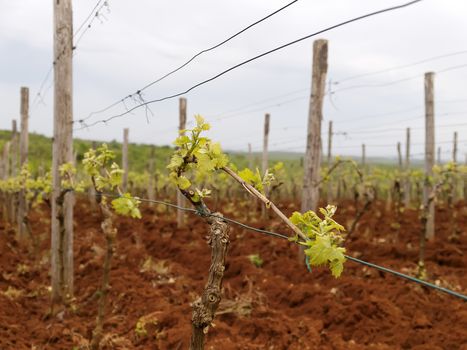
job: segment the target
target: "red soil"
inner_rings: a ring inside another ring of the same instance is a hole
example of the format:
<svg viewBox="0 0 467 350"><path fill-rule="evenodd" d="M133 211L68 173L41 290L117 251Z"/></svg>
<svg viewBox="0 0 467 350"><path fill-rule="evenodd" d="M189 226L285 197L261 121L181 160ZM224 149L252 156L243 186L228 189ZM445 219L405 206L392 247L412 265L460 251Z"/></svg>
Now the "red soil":
<svg viewBox="0 0 467 350"><path fill-rule="evenodd" d="M342 277L335 280L326 268L316 268L310 274L297 259L297 248L290 243L232 226L224 284L224 297L219 314L209 331L206 349L450 349L467 349L467 304L453 297L348 261ZM191 331L191 303L201 292L205 284L211 252L205 242L207 226L200 218L186 214L190 224L184 229L176 229L173 213L155 207L143 209L143 220L118 219L118 240L111 273L111 289L105 328L107 349L187 349ZM47 210L32 212L31 217L34 234L42 239L40 258L35 259L15 242L13 230L4 223L0 225L0 349L86 349L94 326L97 307L96 291L101 280L104 241L100 229L100 213L90 211L87 201L78 201L76 208L75 243L75 299L71 308L52 318L48 316L50 292L48 241L49 223ZM351 255L410 274L415 274L418 251L419 224L416 211L409 210L403 214L398 244L394 243L396 232L392 215L385 213L383 203L378 203L364 217L346 250ZM430 280L463 293L467 293L467 208L459 203L457 223L461 234L450 238L452 215L448 210L440 208L437 213L437 239L427 245L427 266ZM343 203L338 211L337 220L345 224L354 217L355 210L350 203ZM253 226L288 232L276 219L266 222L254 222ZM248 259L249 254L259 254L265 263L256 268ZM245 221L244 217L223 211L225 215ZM283 210L289 213L297 208L292 204ZM138 319L145 330L137 330ZM142 266L150 256L152 262Z"/></svg>

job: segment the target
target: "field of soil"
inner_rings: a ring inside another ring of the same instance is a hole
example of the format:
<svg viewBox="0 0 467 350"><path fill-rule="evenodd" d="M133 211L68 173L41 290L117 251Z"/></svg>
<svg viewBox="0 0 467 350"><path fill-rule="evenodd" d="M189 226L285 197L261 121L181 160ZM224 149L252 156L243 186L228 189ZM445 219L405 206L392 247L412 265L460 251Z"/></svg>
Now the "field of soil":
<svg viewBox="0 0 467 350"><path fill-rule="evenodd" d="M315 268L310 274L297 257L297 247L291 243L232 226L224 283L223 299L214 323L209 330L206 349L226 350L241 349L389 349L434 349L467 350L467 303L454 297L384 273L347 261L342 278L334 279L326 268ZM118 218L118 236L111 274L111 289L105 328L104 349L187 349L191 331L191 303L201 292L206 281L211 251L206 243L207 226L201 218L187 213L187 228L176 229L175 212L166 212L164 208L144 206L142 220ZM49 211L45 208L33 211L30 217L34 233L42 242L39 256L32 255L15 241L13 229L4 223L0 223L0 350L86 349L95 323L97 304L97 290L101 281L104 241L100 228L100 212L90 210L89 202L83 199L77 202L75 210L75 298L71 306L54 317L49 316L50 283L49 274ZM347 254L413 275L416 270L420 226L416 210L404 211L399 234L392 215L385 212L385 204L379 201L363 218L355 234L346 245ZM436 240L427 245L427 265L430 281L463 293L467 294L467 209L465 203L458 203L457 224L460 234L452 236L452 212L439 207L436 216ZM356 213L351 201L339 204L336 220L347 226ZM266 221L256 220L247 222L256 227L289 233L274 217ZM223 214L245 222L244 215L236 215L233 208L226 206ZM259 268L247 257L257 253L264 262ZM288 213L299 208L293 203L282 208Z"/></svg>

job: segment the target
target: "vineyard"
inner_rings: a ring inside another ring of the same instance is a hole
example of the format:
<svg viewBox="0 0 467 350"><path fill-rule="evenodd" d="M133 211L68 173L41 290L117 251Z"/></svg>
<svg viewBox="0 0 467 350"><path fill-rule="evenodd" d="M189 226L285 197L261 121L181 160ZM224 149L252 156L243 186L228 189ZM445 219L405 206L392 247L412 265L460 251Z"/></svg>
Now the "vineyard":
<svg viewBox="0 0 467 350"><path fill-rule="evenodd" d="M219 136L220 121L237 116L237 109L215 117L187 113L188 94L250 63L337 28L422 6L423 0L412 1L355 16L249 58L187 88L156 98L148 97L150 87L196 66L199 56L214 51L280 13L293 10L300 0L289 2L213 46L205 48L151 82L119 100L83 116L74 117L72 76L74 57L86 37L113 14L108 1L98 0L80 25L73 25L72 0L61 0L53 3L54 51L52 64L30 105L29 88L20 88L20 124L14 118L11 129L0 130L0 349L52 349L94 350L127 349L272 349L432 349L467 350L467 164L458 160L466 141L458 139L466 123L437 124L440 118L464 113L435 111L435 75L467 67L461 64L370 87L389 86L422 77L424 115L413 119L391 119L389 125L419 121L423 127L394 128L406 140L390 143L394 155L375 151L389 145L364 143L393 129L364 128L340 132L341 123L330 120L324 133L327 103L338 111L335 98L343 91L358 89L366 85L345 86L345 82L396 71L467 53L461 51L354 75L334 82L329 77L328 40L318 39L312 43L311 89L307 89L306 135L290 139L277 137L269 110L297 100L278 100L259 109L265 113L261 132L250 137L249 123L234 122L229 132L237 138L261 139L262 148L248 143L247 151L231 148L228 137ZM129 137L137 117L145 118L148 130L170 118L153 111L159 104L177 100L178 126L163 132L171 142L139 143ZM45 108L49 81L53 89L53 137L28 130L38 108ZM351 153L352 145L340 152L340 137L358 140L361 153ZM78 138L76 134L102 127L106 137ZM124 123L122 141L112 130L113 123ZM437 135L447 130L454 137L440 142ZM353 123L379 117L350 118ZM282 146L299 141L303 146ZM422 133L424 142L413 141ZM287 133L289 123L280 132Z"/></svg>

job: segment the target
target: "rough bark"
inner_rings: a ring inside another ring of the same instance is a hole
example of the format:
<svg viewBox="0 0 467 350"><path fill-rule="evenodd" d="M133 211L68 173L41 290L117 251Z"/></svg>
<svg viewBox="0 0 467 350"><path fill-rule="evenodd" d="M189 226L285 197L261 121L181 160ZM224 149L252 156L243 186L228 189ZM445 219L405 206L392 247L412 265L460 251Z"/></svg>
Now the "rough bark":
<svg viewBox="0 0 467 350"><path fill-rule="evenodd" d="M179 135L183 135L185 134L184 130L186 129L187 109L187 102L186 98L180 98L179 101ZM185 222L184 213L178 209L177 214L177 228L180 228L184 226ZM180 206L184 206L185 203L183 194L179 191L177 193L177 205Z"/></svg>
<svg viewBox="0 0 467 350"><path fill-rule="evenodd" d="M20 131L20 168L28 164L28 136L29 100L29 89L26 87L21 87L21 103L20 112L21 116ZM28 211L28 204L26 198L26 189L22 188L19 193L18 198L18 205L17 218L18 228L17 237L20 242L24 243L27 235L27 228L24 221Z"/></svg>
<svg viewBox="0 0 467 350"><path fill-rule="evenodd" d="M108 294L110 287L110 278L111 262L113 254L114 244L118 230L114 227L113 220L114 215L105 201L101 201L99 204L104 219L101 225L102 230L104 234L106 242L106 253L104 261L102 284L99 292L98 309L98 313L96 319L96 326L93 331L91 343L91 349L96 350L100 348L100 343L103 337L103 330Z"/></svg>
<svg viewBox="0 0 467 350"><path fill-rule="evenodd" d="M124 172L122 178L122 188L123 192L127 192L128 190L128 183L129 165L128 150L129 134L129 130L128 128L124 128L123 140L122 149L122 168Z"/></svg>
<svg viewBox="0 0 467 350"><path fill-rule="evenodd" d="M304 170L303 187L301 208L302 212L310 210L316 210L319 198L319 187L313 184L319 182L321 157L321 123L323 118L322 114L326 82L328 50L328 41L320 39L315 41L313 47L313 60L311 93L309 105L308 127L307 136L307 143L304 164Z"/></svg>
<svg viewBox="0 0 467 350"><path fill-rule="evenodd" d="M205 337L212 322L214 320L215 314L221 300L222 286L222 281L225 269L225 259L229 242L229 228L226 222L222 218L216 217L212 217L207 221L210 221L210 234L208 239L208 243L211 248L211 264L209 270L208 280L206 284L205 288L201 297L193 303L192 326L192 335L190 345L190 350L200 350L204 349ZM222 215L216 212L217 217Z"/></svg>
<svg viewBox="0 0 467 350"><path fill-rule="evenodd" d="M409 172L410 168L410 128L406 128L406 145L405 166L405 170L404 191L404 207L407 207L406 208L410 205L411 195L411 188Z"/></svg>
<svg viewBox="0 0 467 350"><path fill-rule="evenodd" d="M52 229L51 250L52 303L62 303L73 296L73 209L74 201L73 194L69 191L62 200L56 200L62 195L61 178L58 168L63 164L73 162L72 127L73 114L72 101L72 49L73 45L72 10L71 0L54 1L54 132L52 162L52 180L53 184L51 225ZM64 266L59 266L61 261Z"/></svg>
<svg viewBox="0 0 467 350"><path fill-rule="evenodd" d="M425 206L428 206L428 216L427 218L425 236L430 240L434 239L435 233L434 229L435 217L434 201L429 202L429 197L433 187L431 183L431 179L433 175L433 171L435 151L434 115L434 94L433 90L434 80L434 73L426 73L425 76L425 179L423 195L423 202Z"/></svg>

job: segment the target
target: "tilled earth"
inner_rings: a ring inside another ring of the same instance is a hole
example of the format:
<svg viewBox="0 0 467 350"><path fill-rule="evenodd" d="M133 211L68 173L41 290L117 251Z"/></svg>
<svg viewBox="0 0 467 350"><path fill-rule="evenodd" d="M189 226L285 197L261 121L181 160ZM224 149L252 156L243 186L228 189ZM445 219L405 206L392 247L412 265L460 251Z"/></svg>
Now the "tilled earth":
<svg viewBox="0 0 467 350"><path fill-rule="evenodd" d="M467 303L445 294L349 261L341 278L334 279L326 268L316 268L310 274L298 259L297 248L291 243L232 226L224 283L223 300L207 338L207 349L450 349L467 349ZM191 331L191 303L201 293L206 281L210 258L210 250L206 243L208 228L202 218L188 214L186 228L176 229L175 212L159 207L143 207L143 220L117 218L118 236L111 274L111 285L103 345L105 349L187 349ZM97 291L100 284L105 243L100 228L101 213L92 210L86 199L77 201L75 212L75 296L71 307L50 318L49 235L50 220L47 208L35 209L30 216L34 235L41 241L40 252L35 256L15 242L13 229L6 223L0 223L0 350L20 349L87 349L95 321L97 309ZM375 203L370 212L365 214L355 233L346 244L347 254L413 275L416 273L420 226L416 210L406 210L402 215L399 229L392 214L386 212L384 203ZM464 203L458 203L455 223L451 211L439 207L436 218L436 240L427 244L427 267L430 281L467 295L467 209ZM259 215L239 213L226 204L224 214L248 223L256 227L288 232L277 220L252 220ZM347 226L355 215L353 203L347 201L339 204L336 220ZM258 268L248 258L255 253L263 262ZM289 214L298 209L295 203L281 208ZM458 234L451 234L457 225Z"/></svg>

